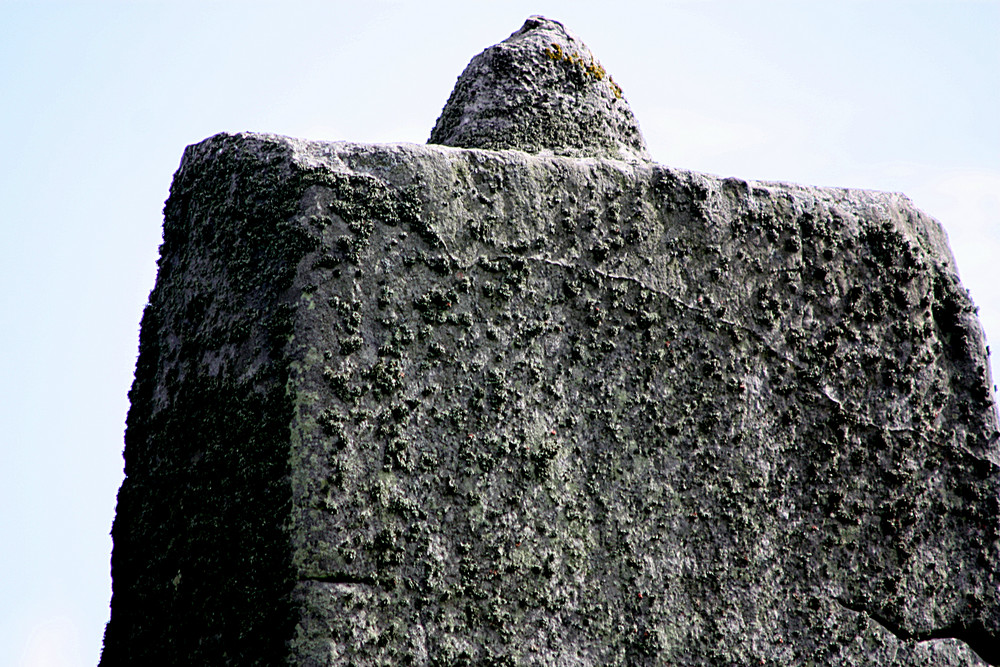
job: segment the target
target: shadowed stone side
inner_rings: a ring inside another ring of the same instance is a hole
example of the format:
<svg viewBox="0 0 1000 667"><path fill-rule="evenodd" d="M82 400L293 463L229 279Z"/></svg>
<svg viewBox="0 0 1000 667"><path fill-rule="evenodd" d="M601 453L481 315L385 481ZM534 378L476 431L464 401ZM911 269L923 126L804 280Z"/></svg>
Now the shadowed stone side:
<svg viewBox="0 0 1000 667"><path fill-rule="evenodd" d="M460 77L431 134L429 143L467 148L512 149L578 157L598 157L633 160L648 160L649 156L637 123L619 87L582 41L557 22L534 15L506 40L485 50L474 58Z"/></svg>
<svg viewBox="0 0 1000 667"><path fill-rule="evenodd" d="M103 664L121 664L155 654L175 664L275 664L279 652L293 665L787 665L976 665L1000 662L997 424L981 332L939 225L901 195L722 179L656 165L426 146L308 142L267 135L220 135L189 149L170 196L158 282L145 319L126 448L127 472L115 525L115 593Z"/></svg>
<svg viewBox="0 0 1000 667"><path fill-rule="evenodd" d="M291 293L296 268L310 241L301 229L285 221L297 212L301 188L294 179L289 147L278 142L207 141L187 149L164 210L164 234L156 286L143 315L138 358L125 437L125 479L118 495L112 563L114 591L101 665L280 665L287 655L287 639L298 619L290 597L296 578L287 528L291 505L289 453L293 402L286 390L289 368L284 349L292 327L297 291Z"/></svg>

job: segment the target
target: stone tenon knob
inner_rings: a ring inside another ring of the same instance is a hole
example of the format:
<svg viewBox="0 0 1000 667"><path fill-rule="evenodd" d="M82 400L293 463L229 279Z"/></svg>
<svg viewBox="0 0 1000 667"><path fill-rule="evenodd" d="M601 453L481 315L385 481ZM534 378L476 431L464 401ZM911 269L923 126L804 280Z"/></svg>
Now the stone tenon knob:
<svg viewBox="0 0 1000 667"><path fill-rule="evenodd" d="M487 49L474 58L461 75L432 132L428 143L459 147L495 150L509 149L568 156L639 160L650 159L636 120L619 87L582 41L558 22L533 15L506 40Z"/></svg>

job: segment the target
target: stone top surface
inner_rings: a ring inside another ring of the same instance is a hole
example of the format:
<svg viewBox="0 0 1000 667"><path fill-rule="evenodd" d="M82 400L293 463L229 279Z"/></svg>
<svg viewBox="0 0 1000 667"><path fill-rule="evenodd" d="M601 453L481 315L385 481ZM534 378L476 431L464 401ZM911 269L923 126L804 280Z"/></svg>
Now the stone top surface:
<svg viewBox="0 0 1000 667"><path fill-rule="evenodd" d="M547 153L577 157L600 157L630 160L649 160L649 154L635 118L618 85L582 41L560 23L541 16L532 16L512 36L475 56L461 75L430 136L429 143L459 147L497 150L514 149L532 153Z"/></svg>

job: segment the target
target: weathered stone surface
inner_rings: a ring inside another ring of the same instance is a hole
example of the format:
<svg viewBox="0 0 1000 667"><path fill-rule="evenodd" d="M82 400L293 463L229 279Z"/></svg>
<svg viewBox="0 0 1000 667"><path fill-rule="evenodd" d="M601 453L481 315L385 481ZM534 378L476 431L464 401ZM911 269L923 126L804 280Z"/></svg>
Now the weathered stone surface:
<svg viewBox="0 0 1000 667"><path fill-rule="evenodd" d="M306 142L268 135L220 135L188 149L168 201L159 278L145 317L126 446L127 472L115 525L114 601L103 664L132 664L169 654L183 664L272 664L287 654L295 665L400 664L681 664L968 665L999 661L997 424L980 329L939 225L899 195L720 179L657 165L422 146Z"/></svg>
<svg viewBox="0 0 1000 667"><path fill-rule="evenodd" d="M582 41L558 22L534 15L505 41L489 48L474 58L460 77L430 137L429 143L467 148L510 149L580 157L587 156L634 160L649 158L643 137L620 88Z"/></svg>
<svg viewBox="0 0 1000 667"><path fill-rule="evenodd" d="M270 135L219 135L187 149L167 203L157 284L145 313L126 439L126 472L114 527L114 596L101 664L486 665L1000 665L1000 436L982 334L940 226L897 194L721 179L646 162L635 121L588 53L557 24L538 18L469 65L431 140L490 149L303 141ZM583 123L574 131L551 120L565 110Z"/></svg>

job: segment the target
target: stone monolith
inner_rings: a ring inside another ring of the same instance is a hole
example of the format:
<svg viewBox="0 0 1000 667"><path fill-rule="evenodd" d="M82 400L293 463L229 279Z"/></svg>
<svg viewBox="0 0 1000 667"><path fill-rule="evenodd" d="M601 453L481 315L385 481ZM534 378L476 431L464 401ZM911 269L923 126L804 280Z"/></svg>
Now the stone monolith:
<svg viewBox="0 0 1000 667"><path fill-rule="evenodd" d="M1000 665L1000 436L982 332L940 225L899 194L719 178L652 163L620 89L582 43L553 21L534 16L506 41L478 55L462 75L426 145L307 141L266 134L220 134L186 149L166 206L157 282L144 314L125 442L125 473L114 526L113 599L101 665L177 664L190 665Z"/></svg>

